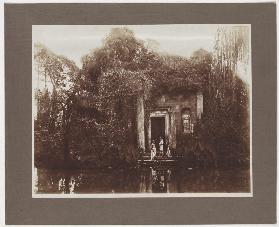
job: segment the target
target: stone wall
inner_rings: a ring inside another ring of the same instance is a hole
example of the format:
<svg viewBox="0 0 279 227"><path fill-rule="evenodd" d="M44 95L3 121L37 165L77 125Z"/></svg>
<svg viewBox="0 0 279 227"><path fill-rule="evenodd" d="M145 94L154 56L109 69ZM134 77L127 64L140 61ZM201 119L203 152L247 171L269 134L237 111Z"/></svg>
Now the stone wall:
<svg viewBox="0 0 279 227"><path fill-rule="evenodd" d="M183 110L190 110L191 120L191 124L195 125L197 121L201 117L203 110L203 96L201 92L191 91L180 94L175 93L173 94L164 94L158 97L156 102L153 106L153 108L150 113L150 115L155 116L161 113L165 115L168 127L166 134L166 138L172 148L176 148L177 139L177 135L181 134L183 131L182 114ZM139 98L138 103L137 123L138 127L138 147L143 148L145 143L144 132L143 130L144 120L143 98ZM148 143L150 147L151 127L148 127ZM148 125L150 126L150 120Z"/></svg>
<svg viewBox="0 0 279 227"><path fill-rule="evenodd" d="M197 94L194 92L189 92L189 93L176 95L166 94L159 97L155 108L167 108L169 112L170 118L170 126L169 141L170 145L172 148L176 148L177 140L177 135L181 134L183 132L182 115L183 110L190 110L191 120L192 125L196 124L197 118L197 99Z"/></svg>

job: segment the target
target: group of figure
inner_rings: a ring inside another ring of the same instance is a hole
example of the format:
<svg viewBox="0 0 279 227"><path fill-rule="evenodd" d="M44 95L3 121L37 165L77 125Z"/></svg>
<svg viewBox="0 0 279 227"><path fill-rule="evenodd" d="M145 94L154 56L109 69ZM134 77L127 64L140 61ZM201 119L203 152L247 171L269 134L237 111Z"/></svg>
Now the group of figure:
<svg viewBox="0 0 279 227"><path fill-rule="evenodd" d="M151 147L151 160L152 160L156 157L171 157L171 153L168 143L167 145L162 137L160 137L159 142L157 147L156 144L155 140L152 140ZM158 147L158 152L157 150Z"/></svg>

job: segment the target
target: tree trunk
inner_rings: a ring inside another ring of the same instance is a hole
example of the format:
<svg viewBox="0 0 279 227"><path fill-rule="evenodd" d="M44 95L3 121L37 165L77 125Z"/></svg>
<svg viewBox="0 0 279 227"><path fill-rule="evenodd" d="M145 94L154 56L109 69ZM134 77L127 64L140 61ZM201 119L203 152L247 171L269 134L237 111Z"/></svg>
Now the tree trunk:
<svg viewBox="0 0 279 227"><path fill-rule="evenodd" d="M63 141L64 145L63 150L64 162L66 163L68 162L70 157L69 150L69 136L70 121L70 117L68 113L69 110L64 110L63 117Z"/></svg>
<svg viewBox="0 0 279 227"><path fill-rule="evenodd" d="M63 153L64 157L64 161L66 164L69 160L69 155L70 157L69 152L69 136L67 131L68 131L67 129L65 133L64 131L64 148Z"/></svg>

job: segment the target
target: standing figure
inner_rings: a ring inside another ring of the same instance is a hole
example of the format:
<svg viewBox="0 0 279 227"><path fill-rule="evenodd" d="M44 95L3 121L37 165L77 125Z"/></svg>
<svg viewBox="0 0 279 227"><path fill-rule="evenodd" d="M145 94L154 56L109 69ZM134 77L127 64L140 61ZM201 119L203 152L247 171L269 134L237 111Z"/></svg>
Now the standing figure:
<svg viewBox="0 0 279 227"><path fill-rule="evenodd" d="M163 156L164 150L164 139L161 137L160 136L159 147L160 155Z"/></svg>
<svg viewBox="0 0 279 227"><path fill-rule="evenodd" d="M152 141L151 146L151 160L153 160L156 155L156 150L155 141Z"/></svg>
<svg viewBox="0 0 279 227"><path fill-rule="evenodd" d="M169 157L171 157L171 153L170 148L168 143L167 145L167 152L166 153L167 157L171 158Z"/></svg>

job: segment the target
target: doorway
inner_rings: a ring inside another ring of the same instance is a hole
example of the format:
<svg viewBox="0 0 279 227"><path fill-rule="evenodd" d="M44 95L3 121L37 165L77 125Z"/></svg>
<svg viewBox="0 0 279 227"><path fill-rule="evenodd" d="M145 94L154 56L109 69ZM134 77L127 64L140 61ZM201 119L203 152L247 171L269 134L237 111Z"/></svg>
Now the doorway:
<svg viewBox="0 0 279 227"><path fill-rule="evenodd" d="M151 117L151 141L155 140L156 144L160 141L159 140L161 136L164 140L165 142L165 117Z"/></svg>

